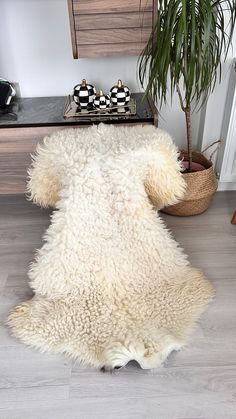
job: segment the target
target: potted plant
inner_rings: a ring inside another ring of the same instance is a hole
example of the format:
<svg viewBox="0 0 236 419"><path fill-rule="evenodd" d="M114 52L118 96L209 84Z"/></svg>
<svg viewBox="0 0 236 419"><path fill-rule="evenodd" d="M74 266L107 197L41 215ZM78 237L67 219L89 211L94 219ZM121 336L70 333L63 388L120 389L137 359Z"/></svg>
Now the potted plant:
<svg viewBox="0 0 236 419"><path fill-rule="evenodd" d="M175 90L178 94L181 108L185 114L187 146L187 151L183 152L185 170L184 174L187 185L186 195L180 204L165 208L165 212L181 216L199 214L208 208L213 195L217 188L217 183L211 161L207 160L201 153L192 150L192 113L196 107L200 108L208 96L213 91L217 79L221 80L221 60L226 58L229 48L231 44L236 15L236 0L159 0L158 5L157 17L153 32L144 50L140 56L138 65L139 79L143 88L146 82L145 94L151 93L155 100L159 99L161 105L167 101L168 86L170 86L171 98Z"/></svg>

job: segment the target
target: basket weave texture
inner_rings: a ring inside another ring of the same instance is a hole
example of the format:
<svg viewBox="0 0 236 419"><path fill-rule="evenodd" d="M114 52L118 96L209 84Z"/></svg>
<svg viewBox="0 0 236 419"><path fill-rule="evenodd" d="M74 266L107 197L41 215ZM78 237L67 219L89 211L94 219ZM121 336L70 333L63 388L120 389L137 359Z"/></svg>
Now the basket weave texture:
<svg viewBox="0 0 236 419"><path fill-rule="evenodd" d="M214 194L217 188L218 183L213 169L212 162L207 159L204 155L199 152L193 151L193 162L199 163L205 167L205 170L183 174L185 180L187 185L186 193L183 200L179 203L173 206L165 207L162 211L167 214L179 216L188 216L195 215L199 214L203 212L208 208L210 204ZM181 153L185 161L188 160L186 151L182 151Z"/></svg>

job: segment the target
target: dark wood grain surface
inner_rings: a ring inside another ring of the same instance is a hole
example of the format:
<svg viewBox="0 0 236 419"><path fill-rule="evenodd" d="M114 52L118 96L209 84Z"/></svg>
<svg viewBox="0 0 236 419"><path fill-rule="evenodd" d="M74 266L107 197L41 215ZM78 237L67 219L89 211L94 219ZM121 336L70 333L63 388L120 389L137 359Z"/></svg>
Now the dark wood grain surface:
<svg viewBox="0 0 236 419"><path fill-rule="evenodd" d="M35 150L37 144L46 136L58 130L65 129L65 127L52 127L15 128L4 128L0 129L0 194L10 194L25 193L26 186L27 170L31 163L31 155Z"/></svg>
<svg viewBox="0 0 236 419"><path fill-rule="evenodd" d="M139 55L144 48L147 43L127 42L126 43L108 44L86 45L78 45L79 57L82 58L90 58L111 57L133 55Z"/></svg>
<svg viewBox="0 0 236 419"><path fill-rule="evenodd" d="M75 16L75 30L85 30L104 29L104 25L106 29L136 28L143 27L143 28L152 26L152 12L151 12L138 13L140 12L126 13L111 13L107 14L105 13L83 15L79 14Z"/></svg>
<svg viewBox="0 0 236 419"><path fill-rule="evenodd" d="M130 28L126 29L122 28L123 29L113 29L109 32L107 29L103 29L83 31L77 31L77 41L79 45L83 45L110 44L114 44L130 42L140 43L144 43L148 41L150 34L150 28L142 28L142 30L139 28Z"/></svg>
<svg viewBox="0 0 236 419"><path fill-rule="evenodd" d="M140 55L152 33L155 22L157 4L157 0L129 0L131 1L121 0L117 1L113 0L68 0L73 53L75 58L91 58L111 56Z"/></svg>
<svg viewBox="0 0 236 419"><path fill-rule="evenodd" d="M111 13L117 13L136 12L153 11L153 0L94 0L73 0L74 14L88 14Z"/></svg>
<svg viewBox="0 0 236 419"><path fill-rule="evenodd" d="M70 26L71 37L72 47L73 56L76 60L78 58L78 54L76 37L75 26L74 12L73 5L73 0L67 0L68 5L68 9Z"/></svg>

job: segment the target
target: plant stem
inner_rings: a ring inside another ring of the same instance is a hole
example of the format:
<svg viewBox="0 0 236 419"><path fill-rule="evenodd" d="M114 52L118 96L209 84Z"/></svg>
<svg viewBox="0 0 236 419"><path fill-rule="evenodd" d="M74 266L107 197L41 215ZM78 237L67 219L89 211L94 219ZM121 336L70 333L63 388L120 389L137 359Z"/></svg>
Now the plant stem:
<svg viewBox="0 0 236 419"><path fill-rule="evenodd" d="M184 105L183 99L179 86L179 84L177 84L176 87L177 92L179 97L181 108L185 113L186 109Z"/></svg>
<svg viewBox="0 0 236 419"><path fill-rule="evenodd" d="M191 108L190 104L185 106L184 101L182 96L181 91L178 84L177 83L176 87L180 102L181 108L185 114L186 124L187 142L188 154L189 168L189 172L192 172L192 135L191 116Z"/></svg>
<svg viewBox="0 0 236 419"><path fill-rule="evenodd" d="M188 153L189 165L188 170L189 168L189 172L192 172L192 135L191 116L191 107L189 104L185 109L186 128L187 132L187 139Z"/></svg>

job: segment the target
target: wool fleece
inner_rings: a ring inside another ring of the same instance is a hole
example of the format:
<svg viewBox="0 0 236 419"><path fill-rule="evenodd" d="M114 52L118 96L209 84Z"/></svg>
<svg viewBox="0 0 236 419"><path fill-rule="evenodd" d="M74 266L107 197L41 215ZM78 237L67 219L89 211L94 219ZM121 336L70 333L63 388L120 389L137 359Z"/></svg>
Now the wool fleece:
<svg viewBox="0 0 236 419"><path fill-rule="evenodd" d="M29 174L28 191L33 202L44 207L51 206L55 208L51 218L51 223L44 237L44 243L29 271L30 285L35 294L33 298L16 307L9 316L8 322L14 335L26 343L44 351L63 352L95 367L116 368L123 366L131 360L136 360L142 368L154 368L162 364L172 350L177 350L186 344L197 320L213 296L213 288L202 272L190 266L187 257L171 235L157 211L165 206L175 204L183 197L185 190L177 149L167 133L150 125L129 127L100 124L89 128L63 130L45 138L42 145L38 145Z"/></svg>

